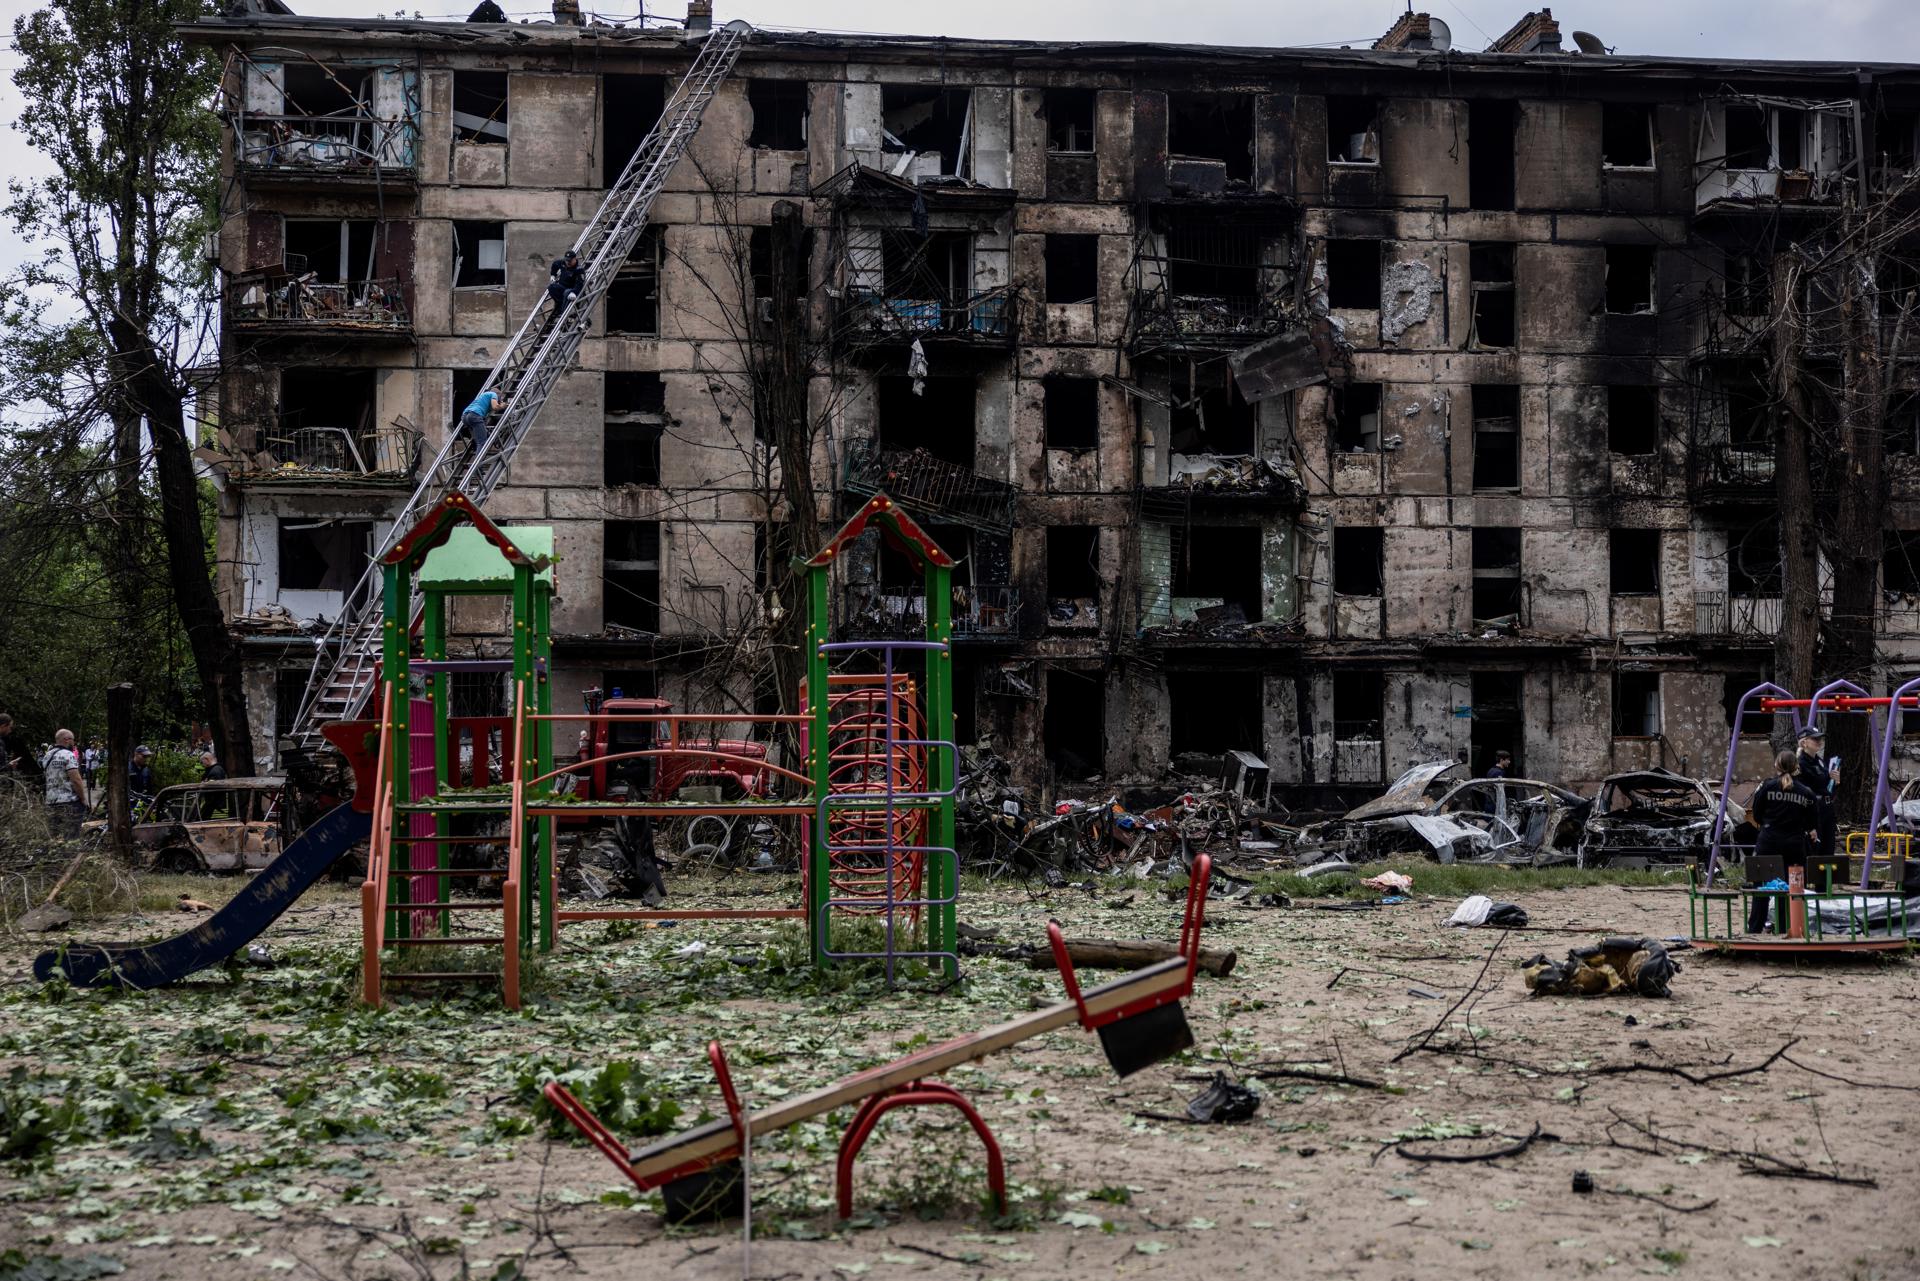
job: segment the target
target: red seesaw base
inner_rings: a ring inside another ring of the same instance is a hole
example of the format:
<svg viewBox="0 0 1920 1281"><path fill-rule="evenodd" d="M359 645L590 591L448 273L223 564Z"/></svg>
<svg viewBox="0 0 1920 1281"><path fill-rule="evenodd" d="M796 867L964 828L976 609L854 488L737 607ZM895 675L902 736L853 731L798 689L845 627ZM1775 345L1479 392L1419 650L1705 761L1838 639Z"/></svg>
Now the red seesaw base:
<svg viewBox="0 0 1920 1281"><path fill-rule="evenodd" d="M839 1217L843 1220L852 1218L853 1196L853 1168L859 1152L882 1116L895 1108L946 1104L958 1109L980 1137L987 1154L989 1187L999 1214L1006 1215L1007 1207L1004 1163L1000 1148L989 1127L970 1102L953 1087L939 1082L914 1082L888 1093L871 1096L863 1102L843 1137L839 1150L836 1179Z"/></svg>

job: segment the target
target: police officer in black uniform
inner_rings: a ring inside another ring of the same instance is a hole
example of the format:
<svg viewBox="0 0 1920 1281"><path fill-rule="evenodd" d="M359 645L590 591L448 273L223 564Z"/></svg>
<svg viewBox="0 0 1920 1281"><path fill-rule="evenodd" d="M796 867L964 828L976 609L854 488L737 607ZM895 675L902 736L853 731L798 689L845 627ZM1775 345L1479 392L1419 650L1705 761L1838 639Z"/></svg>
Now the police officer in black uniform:
<svg viewBox="0 0 1920 1281"><path fill-rule="evenodd" d="M1780 752L1776 759L1777 776L1762 783L1753 796L1748 815L1759 828L1755 855L1780 857L1786 867L1804 867L1809 851L1809 839L1818 822L1818 798L1795 774L1804 759L1790 752ZM1747 932L1756 933L1766 930L1770 895L1752 895ZM1780 895L1780 925L1784 929L1786 898Z"/></svg>
<svg viewBox="0 0 1920 1281"><path fill-rule="evenodd" d="M1815 796L1816 806L1817 853L1823 858L1831 858L1834 853L1836 827L1833 792L1838 779L1829 769L1824 756L1826 732L1817 725L1810 725L1800 734L1795 778Z"/></svg>

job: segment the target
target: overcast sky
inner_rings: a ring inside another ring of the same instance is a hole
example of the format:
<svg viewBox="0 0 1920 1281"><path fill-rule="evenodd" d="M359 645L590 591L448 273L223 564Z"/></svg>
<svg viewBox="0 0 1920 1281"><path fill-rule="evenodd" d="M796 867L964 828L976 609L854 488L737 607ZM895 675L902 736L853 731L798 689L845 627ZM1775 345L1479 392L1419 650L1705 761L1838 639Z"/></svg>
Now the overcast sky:
<svg viewBox="0 0 1920 1281"><path fill-rule="evenodd" d="M1143 40L1254 45L1364 45L1386 30L1405 7L1401 0L1346 0L1337 4L1299 0L1203 0L1181 4L1158 0L979 0L936 5L862 0L717 0L719 19L744 18L758 25L827 31L1047 39ZM1589 30L1621 53L1679 56L1899 61L1920 63L1920 0L1587 0L1557 7L1562 31ZM7 38L0 64L0 171L12 177L44 173L45 166L10 127L20 105L11 80L20 58L10 47L13 18L38 6L26 0L0 0ZM1452 26L1455 48L1478 51L1526 11L1522 3L1497 5L1485 0L1441 0L1429 10ZM400 9L365 0L290 0L299 14L344 17L394 15ZM429 17L463 17L478 0L415 0L404 12ZM0 229L0 272L17 264L24 249ZM607 0L582 0L582 7L608 20L632 18L638 7L595 9ZM528 7L532 0L500 0L514 19L550 16L550 11ZM684 15L684 5L654 6L659 14Z"/></svg>

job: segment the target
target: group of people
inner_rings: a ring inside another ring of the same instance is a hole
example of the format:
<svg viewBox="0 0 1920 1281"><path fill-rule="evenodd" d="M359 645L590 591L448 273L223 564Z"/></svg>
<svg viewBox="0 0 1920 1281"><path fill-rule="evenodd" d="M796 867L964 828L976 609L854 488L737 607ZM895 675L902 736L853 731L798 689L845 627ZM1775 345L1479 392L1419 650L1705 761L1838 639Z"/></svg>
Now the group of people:
<svg viewBox="0 0 1920 1281"><path fill-rule="evenodd" d="M104 746L97 738L82 748L74 732L63 727L55 731L51 744L36 754L20 736L13 716L0 711L0 781L41 790L52 829L60 835L75 836L87 814L105 799L104 772L112 766ZM156 790L152 747L142 744L135 747L127 769L129 793L136 798L150 798ZM192 749L199 759L203 781L226 779L227 775L212 747L211 736L203 733Z"/></svg>
<svg viewBox="0 0 1920 1281"><path fill-rule="evenodd" d="M556 317L578 298L585 285L585 266L575 249L570 248L550 267L550 281L547 292L552 304L551 317ZM492 429L491 420L500 407L501 395L496 389L481 390L462 412L457 432L469 442L472 457L477 457L483 450Z"/></svg>

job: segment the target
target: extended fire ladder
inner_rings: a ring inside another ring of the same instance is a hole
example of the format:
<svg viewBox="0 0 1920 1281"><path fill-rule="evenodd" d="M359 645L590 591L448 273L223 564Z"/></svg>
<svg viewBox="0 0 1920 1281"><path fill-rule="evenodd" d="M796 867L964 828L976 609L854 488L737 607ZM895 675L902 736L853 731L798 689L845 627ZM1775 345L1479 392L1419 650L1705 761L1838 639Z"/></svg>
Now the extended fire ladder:
<svg viewBox="0 0 1920 1281"><path fill-rule="evenodd" d="M499 392L502 409L482 449L473 451L460 432L450 429L439 450L336 619L320 639L309 682L291 736L299 748L318 749L323 725L359 714L374 687L381 650L382 603L378 591L378 557L455 488L482 503L504 479L516 451L561 375L572 365L599 301L638 243L657 195L688 147L715 92L730 73L752 30L746 22L736 20L710 34L653 128L573 245L585 266L585 284L573 302L557 309L544 293L487 377L482 389Z"/></svg>

